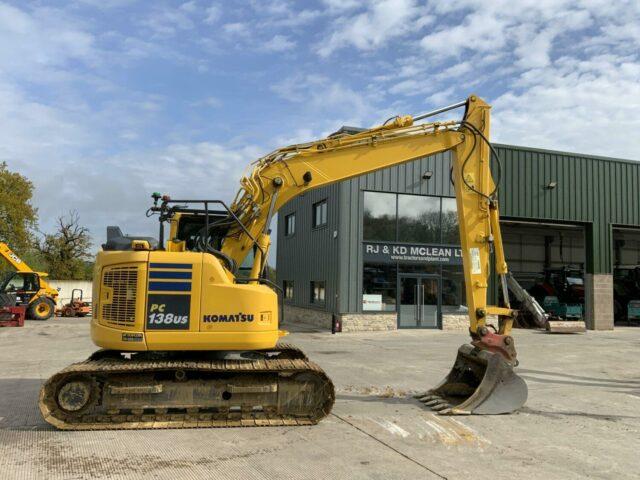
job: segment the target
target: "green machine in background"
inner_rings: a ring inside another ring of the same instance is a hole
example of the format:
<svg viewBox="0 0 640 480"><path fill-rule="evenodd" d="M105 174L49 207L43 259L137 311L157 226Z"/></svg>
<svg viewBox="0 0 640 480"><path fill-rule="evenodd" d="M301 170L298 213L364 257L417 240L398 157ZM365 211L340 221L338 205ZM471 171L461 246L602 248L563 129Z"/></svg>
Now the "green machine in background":
<svg viewBox="0 0 640 480"><path fill-rule="evenodd" d="M633 300L628 302L627 309L627 321L640 321L640 300Z"/></svg>
<svg viewBox="0 0 640 480"><path fill-rule="evenodd" d="M568 320L581 320L583 317L583 309L581 304L575 304L563 303L559 301L558 297L554 296L544 296L543 306L544 310L550 314Z"/></svg>

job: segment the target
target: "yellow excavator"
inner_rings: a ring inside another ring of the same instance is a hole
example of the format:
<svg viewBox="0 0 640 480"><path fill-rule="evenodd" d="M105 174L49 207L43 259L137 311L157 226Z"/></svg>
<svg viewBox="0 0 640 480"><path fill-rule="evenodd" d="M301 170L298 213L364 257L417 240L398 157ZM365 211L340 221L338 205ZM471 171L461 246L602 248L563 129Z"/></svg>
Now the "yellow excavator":
<svg viewBox="0 0 640 480"><path fill-rule="evenodd" d="M523 405L527 397L527 384L515 373L516 350L510 333L515 313L508 304L506 276L508 272L501 241L497 197L491 167L499 168L499 160L489 141L490 106L475 95L465 101L423 115L393 117L380 126L354 134L336 134L320 140L279 149L253 162L251 171L241 179L238 195L230 206L219 200L180 200L156 194L147 215L159 215L159 240L123 235L117 227L109 227L107 241L97 256L94 280L94 318L91 324L92 341L102 348L82 362L70 366L49 378L40 391L40 409L46 421L59 428L73 430L290 425L313 425L330 413L334 400L334 387L327 375L298 348L278 342L287 332L279 329L281 290L266 278L265 269L270 243L270 221L279 208L291 199L315 188L440 152L452 151L452 180L455 186L472 344L460 347L453 367L442 383L418 396L423 403L442 414L495 414L512 412ZM503 306L487 306L490 265L493 258L502 289ZM422 119L460 107L466 108L462 120L416 123ZM239 268L247 258L252 258L249 275L240 275ZM164 226L170 226L167 240Z"/></svg>
<svg viewBox="0 0 640 480"><path fill-rule="evenodd" d="M6 243L0 242L0 256L16 270L5 275L0 284L0 294L16 295L17 305L26 306L27 317L36 320L47 320L54 315L59 293L57 289L51 287L45 279L48 275L47 273L34 271L16 254L12 251Z"/></svg>

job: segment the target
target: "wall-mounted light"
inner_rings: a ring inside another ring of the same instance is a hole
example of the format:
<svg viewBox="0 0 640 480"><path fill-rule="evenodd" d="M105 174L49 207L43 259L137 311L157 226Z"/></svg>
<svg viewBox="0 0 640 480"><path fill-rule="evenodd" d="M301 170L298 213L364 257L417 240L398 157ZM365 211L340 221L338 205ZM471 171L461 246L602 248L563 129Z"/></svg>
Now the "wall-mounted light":
<svg viewBox="0 0 640 480"><path fill-rule="evenodd" d="M550 189L548 190L555 189L557 187L557 183L556 181L552 181L545 185L545 189Z"/></svg>
<svg viewBox="0 0 640 480"><path fill-rule="evenodd" d="M428 180L433 176L433 172L431 171L427 171L423 173L422 177L424 180Z"/></svg>

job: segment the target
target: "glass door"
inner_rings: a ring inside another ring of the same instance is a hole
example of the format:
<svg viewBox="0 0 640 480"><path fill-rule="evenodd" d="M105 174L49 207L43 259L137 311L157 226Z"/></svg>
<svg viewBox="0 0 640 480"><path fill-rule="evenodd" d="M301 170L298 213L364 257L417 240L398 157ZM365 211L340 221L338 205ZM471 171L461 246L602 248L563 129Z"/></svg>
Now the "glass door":
<svg viewBox="0 0 640 480"><path fill-rule="evenodd" d="M399 277L398 299L397 303L398 307L398 328L437 328L439 325L439 289L438 291L439 278L431 276L401 275Z"/></svg>
<svg viewBox="0 0 640 480"><path fill-rule="evenodd" d="M399 287L398 292L399 298L397 302L398 308L398 328L414 328L418 327L419 308L418 287L419 281L418 277L412 276L401 276L399 278Z"/></svg>
<svg viewBox="0 0 640 480"><path fill-rule="evenodd" d="M438 328L438 278L422 277L424 278L420 278L419 289L419 302L420 306L419 315L419 326L423 328Z"/></svg>

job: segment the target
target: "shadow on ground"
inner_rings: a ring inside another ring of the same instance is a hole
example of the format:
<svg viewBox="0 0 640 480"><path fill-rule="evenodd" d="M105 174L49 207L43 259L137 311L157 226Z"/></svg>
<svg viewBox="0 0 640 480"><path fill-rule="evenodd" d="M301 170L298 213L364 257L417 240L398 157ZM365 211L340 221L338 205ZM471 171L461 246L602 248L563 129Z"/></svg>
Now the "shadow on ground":
<svg viewBox="0 0 640 480"><path fill-rule="evenodd" d="M540 370L524 369L520 368L517 373L524 379L542 383L569 385L588 387L600 387L613 390L620 389L631 389L624 392L636 395L640 394L640 379L618 379L586 376Z"/></svg>
<svg viewBox="0 0 640 480"><path fill-rule="evenodd" d="M38 379L0 379L0 430L53 430L53 428L42 419L38 406L39 390L44 380Z"/></svg>

